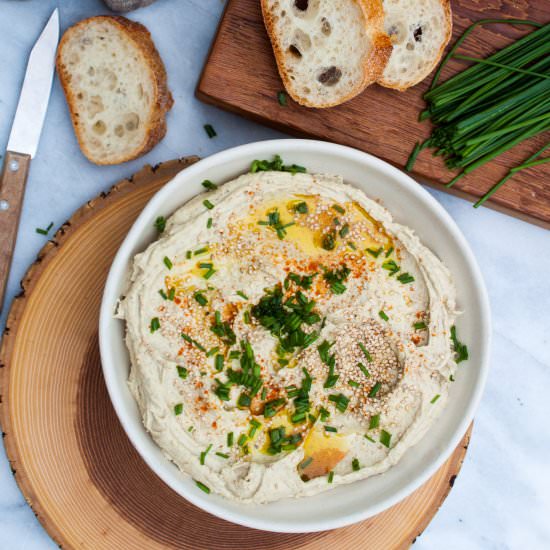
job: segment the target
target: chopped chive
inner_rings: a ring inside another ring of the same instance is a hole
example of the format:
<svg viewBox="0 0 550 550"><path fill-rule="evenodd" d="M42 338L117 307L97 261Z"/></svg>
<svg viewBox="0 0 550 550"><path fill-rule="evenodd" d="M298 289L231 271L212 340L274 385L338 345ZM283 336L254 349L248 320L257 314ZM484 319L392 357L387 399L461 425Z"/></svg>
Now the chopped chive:
<svg viewBox="0 0 550 550"><path fill-rule="evenodd" d="M397 277L397 281L398 280L403 284L407 284L413 282L414 282L415 278L407 272L398 275Z"/></svg>
<svg viewBox="0 0 550 550"><path fill-rule="evenodd" d="M213 267L213 264L211 263L204 263L202 262L198 264L198 267L201 269L209 269Z"/></svg>
<svg viewBox="0 0 550 550"><path fill-rule="evenodd" d="M355 457L352 461L352 470L355 471L359 471L361 467L358 459L356 458Z"/></svg>
<svg viewBox="0 0 550 550"><path fill-rule="evenodd" d="M325 431L328 432L336 433L337 432L337 428L330 426L325 425L324 428Z"/></svg>
<svg viewBox="0 0 550 550"><path fill-rule="evenodd" d="M369 425L369 429L374 429L378 427L379 427L380 421L380 414L375 414L377 415L372 415L370 418Z"/></svg>
<svg viewBox="0 0 550 550"><path fill-rule="evenodd" d="M375 258L379 258L378 257L383 250L383 249L382 245L380 248L376 249L368 248L366 249L367 253L368 253Z"/></svg>
<svg viewBox="0 0 550 550"><path fill-rule="evenodd" d="M247 436L251 439L253 438L257 431L262 425L261 423L254 419L252 419L250 423L251 427Z"/></svg>
<svg viewBox="0 0 550 550"><path fill-rule="evenodd" d="M421 321L422 322L417 322L413 324L413 328L416 330L422 330L427 329L427 326L425 322Z"/></svg>
<svg viewBox="0 0 550 550"><path fill-rule="evenodd" d="M201 452L200 455L200 464L203 465L205 464L205 459L208 453L211 449L213 445L211 444L209 444L205 451Z"/></svg>
<svg viewBox="0 0 550 550"><path fill-rule="evenodd" d="M197 256L205 253L208 252L208 247L204 247L199 249L193 252L194 256Z"/></svg>
<svg viewBox="0 0 550 550"><path fill-rule="evenodd" d="M199 305L203 306L207 305L208 301L206 297L200 292L195 292L193 295L194 298Z"/></svg>
<svg viewBox="0 0 550 550"><path fill-rule="evenodd" d="M389 271L389 275L391 276L399 272L400 268L398 264L393 260L387 260L382 263L382 268L388 271Z"/></svg>
<svg viewBox="0 0 550 550"><path fill-rule="evenodd" d="M452 373L449 377L449 381L452 382L456 381L455 380L454 374L453 376Z"/></svg>
<svg viewBox="0 0 550 550"><path fill-rule="evenodd" d="M164 216L161 216L157 217L154 223L154 225L158 232L160 233L164 232L166 224L166 220Z"/></svg>
<svg viewBox="0 0 550 550"><path fill-rule="evenodd" d="M369 352L366 348L364 344L360 342L358 345L369 363L373 361L372 357Z"/></svg>
<svg viewBox="0 0 550 550"><path fill-rule="evenodd" d="M230 447L233 445L234 438L234 434L233 432L229 432L227 436L227 446Z"/></svg>
<svg viewBox="0 0 550 550"><path fill-rule="evenodd" d="M346 224L340 229L339 234L341 238L343 238L347 235L348 235L350 230L348 224Z"/></svg>
<svg viewBox="0 0 550 550"><path fill-rule="evenodd" d="M165 265L168 269L172 269L173 265L172 261L167 257L165 256L163 260L163 261Z"/></svg>
<svg viewBox="0 0 550 550"><path fill-rule="evenodd" d="M166 294L163 289L161 289L158 291L161 296L164 300L167 300L168 298Z"/></svg>
<svg viewBox="0 0 550 550"><path fill-rule="evenodd" d="M183 379L186 379L188 375L188 371L185 367L179 366L177 366L177 368L178 376Z"/></svg>
<svg viewBox="0 0 550 550"><path fill-rule="evenodd" d="M211 357L212 356L218 352L220 348L217 345L209 350L208 351L206 355L207 357Z"/></svg>
<svg viewBox="0 0 550 550"><path fill-rule="evenodd" d="M249 407L251 403L251 399L249 395L243 392L240 395L237 402L237 405L244 408Z"/></svg>
<svg viewBox="0 0 550 550"><path fill-rule="evenodd" d="M299 464L299 466L302 470L303 469L307 468L313 461L313 457L309 457L305 459Z"/></svg>
<svg viewBox="0 0 550 550"><path fill-rule="evenodd" d="M194 480L195 483L197 487L207 494L210 494L211 491L209 487L200 481Z"/></svg>
<svg viewBox="0 0 550 550"><path fill-rule="evenodd" d="M328 483L332 483L333 481L334 476L334 472L332 471L331 470L328 474L327 481Z"/></svg>
<svg viewBox="0 0 550 550"><path fill-rule="evenodd" d="M247 435L243 433L244 434L241 434L237 441L237 445L240 447L243 447L248 439Z"/></svg>
<svg viewBox="0 0 550 550"><path fill-rule="evenodd" d="M373 398L375 397L381 388L382 385L381 382L376 382L374 386L371 389L368 395L368 397Z"/></svg>
<svg viewBox="0 0 550 550"><path fill-rule="evenodd" d="M220 457L224 459L228 459L229 457L229 455L221 452L215 452L215 455Z"/></svg>
<svg viewBox="0 0 550 550"><path fill-rule="evenodd" d="M381 317L384 321L388 321L389 319L389 318L386 313L382 310L380 310L379 313L380 319Z"/></svg>
<svg viewBox="0 0 550 550"><path fill-rule="evenodd" d="M213 190L217 189L218 186L211 181L209 180L204 180L201 184L203 187L209 190Z"/></svg>
<svg viewBox="0 0 550 550"><path fill-rule="evenodd" d="M179 403L174 406L174 413L177 417L177 415L181 415L183 411L183 404L181 403Z"/></svg>
<svg viewBox="0 0 550 550"><path fill-rule="evenodd" d="M380 435L380 443L381 443L389 449L390 445L392 435L388 432L384 430L381 430Z"/></svg>
<svg viewBox="0 0 550 550"><path fill-rule="evenodd" d="M217 136L217 134L215 130L211 124L206 124L203 126L206 133L210 139L211 139Z"/></svg>
<svg viewBox="0 0 550 550"><path fill-rule="evenodd" d="M333 402L339 412L344 413L348 407L350 399L346 396L341 393L339 394L333 394L329 395L329 401Z"/></svg>
<svg viewBox="0 0 550 550"><path fill-rule="evenodd" d="M207 223L207 228L211 228L213 223L213 222L212 218L208 218Z"/></svg>
<svg viewBox="0 0 550 550"><path fill-rule="evenodd" d="M467 346L459 341L456 335L456 327L453 325L451 328L451 339L453 347L455 354L455 361L457 364L468 359L469 358L469 354Z"/></svg>
<svg viewBox="0 0 550 550"><path fill-rule="evenodd" d="M236 294L243 298L243 299L248 300L248 296L245 293L241 291L237 291Z"/></svg>
<svg viewBox="0 0 550 550"><path fill-rule="evenodd" d="M168 300L173 301L174 301L175 297L176 290L175 287L171 287L168 294Z"/></svg>
<svg viewBox="0 0 550 550"><path fill-rule="evenodd" d="M224 359L223 355L219 354L215 356L215 369L219 372L221 372L223 370L224 366Z"/></svg>
<svg viewBox="0 0 550 550"><path fill-rule="evenodd" d="M360 386L361 385L357 382L353 380L349 380L348 383L349 386L355 388L359 388Z"/></svg>
<svg viewBox="0 0 550 550"><path fill-rule="evenodd" d="M280 106L287 106L287 98L285 92L281 91L280 90L277 94L278 102Z"/></svg>
<svg viewBox="0 0 550 550"><path fill-rule="evenodd" d="M371 375L366 366L359 362L357 365L358 367L365 376L365 377L370 378Z"/></svg>
<svg viewBox="0 0 550 550"><path fill-rule="evenodd" d="M204 279L208 279L213 276L216 272L216 270L212 268L210 268L203 276Z"/></svg>
<svg viewBox="0 0 550 550"><path fill-rule="evenodd" d="M433 404L440 398L440 394L436 394L429 403Z"/></svg>
<svg viewBox="0 0 550 550"><path fill-rule="evenodd" d="M306 202L299 202L294 208L295 211L302 214L307 214L309 211L308 206Z"/></svg>
<svg viewBox="0 0 550 550"><path fill-rule="evenodd" d="M385 255L386 258L388 258L392 253L394 251L394 247L392 245L387 251Z"/></svg>
<svg viewBox="0 0 550 550"><path fill-rule="evenodd" d="M337 204L333 204L332 207L334 210L341 214L345 214L345 209L339 205Z"/></svg>
<svg viewBox="0 0 550 550"><path fill-rule="evenodd" d="M194 428L193 426L189 426L188 430L186 431L191 432L195 429Z"/></svg>
<svg viewBox="0 0 550 550"><path fill-rule="evenodd" d="M150 326L150 332L153 333L157 330L160 329L160 322L158 317L155 317L151 319Z"/></svg>
<svg viewBox="0 0 550 550"><path fill-rule="evenodd" d="M376 443L374 439L368 435L366 434L363 436L368 440L373 443Z"/></svg>
<svg viewBox="0 0 550 550"><path fill-rule="evenodd" d="M267 395L267 388L264 386L261 393L261 399L262 401L266 399Z"/></svg>
<svg viewBox="0 0 550 550"><path fill-rule="evenodd" d="M186 259L191 259L192 255L192 253L189 249L187 252L186 250Z"/></svg>
<svg viewBox="0 0 550 550"><path fill-rule="evenodd" d="M207 199L206 198L203 202L203 204L206 208L210 210L214 208L214 204L213 204Z"/></svg>

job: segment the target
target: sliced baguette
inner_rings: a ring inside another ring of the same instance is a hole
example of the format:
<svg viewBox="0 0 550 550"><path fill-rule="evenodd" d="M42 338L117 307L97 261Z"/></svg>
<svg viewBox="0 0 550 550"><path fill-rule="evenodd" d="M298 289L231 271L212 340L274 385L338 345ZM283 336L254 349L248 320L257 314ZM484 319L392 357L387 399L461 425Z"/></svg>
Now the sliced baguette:
<svg viewBox="0 0 550 550"><path fill-rule="evenodd" d="M452 18L450 0L383 0L385 18L384 25L385 31L389 34L393 44L393 51L389 61L378 83L386 87L404 90L418 83L427 77L437 65L452 34Z"/></svg>
<svg viewBox="0 0 550 550"><path fill-rule="evenodd" d="M57 69L68 104L74 129L82 152L92 162L98 164L116 164L133 159L146 153L162 139L166 132L165 115L174 102L168 88L165 68L147 29L142 25L118 16L98 16L81 21L66 31L59 45L57 55Z"/></svg>
<svg viewBox="0 0 550 550"><path fill-rule="evenodd" d="M261 4L265 25L272 44L279 72L287 92L296 102L309 107L323 108L338 105L352 98L380 77L391 53L391 41L383 30L382 0L261 0Z"/></svg>

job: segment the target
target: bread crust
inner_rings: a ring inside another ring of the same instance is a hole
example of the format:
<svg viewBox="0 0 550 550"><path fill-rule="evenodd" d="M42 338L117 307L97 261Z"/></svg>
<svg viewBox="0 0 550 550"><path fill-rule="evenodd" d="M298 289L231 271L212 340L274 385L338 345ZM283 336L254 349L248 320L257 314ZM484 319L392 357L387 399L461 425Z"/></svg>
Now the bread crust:
<svg viewBox="0 0 550 550"><path fill-rule="evenodd" d="M269 9L268 0L261 0L261 6L264 22L274 53L279 73L286 90L293 100L303 106L315 108L326 108L336 106L348 101L359 94L369 85L375 82L381 75L390 57L393 48L390 37L383 30L384 17L382 5L382 0L352 0L361 8L365 22L369 22L366 28L373 26L374 30L369 33L372 39L372 47L369 54L364 61L362 81L345 95L336 101L321 103L312 103L306 98L295 93L290 76L285 65L285 53L282 48L275 29L276 21Z"/></svg>
<svg viewBox="0 0 550 550"><path fill-rule="evenodd" d="M383 79L383 76L377 80L377 84L387 88L395 89L399 91L404 91L422 81L433 71L440 61L444 52L444 51L450 40L452 35L452 19L451 0L439 0L443 8L447 25L445 38L441 45L438 55L426 70L418 77L403 84L394 84Z"/></svg>
<svg viewBox="0 0 550 550"><path fill-rule="evenodd" d="M80 21L66 30L59 44L56 59L56 67L69 109L72 123L81 151L91 162L100 165L110 165L117 164L132 160L150 151L166 134L166 114L171 108L173 104L173 97L168 88L165 66L147 28L141 24L120 16L95 16ZM77 107L74 91L70 85L71 75L61 60L63 49L76 31L92 23L107 21L124 33L127 38L140 50L149 68L151 78L154 84L155 95L154 104L148 121L144 140L134 153L127 155L121 155L104 160L96 159L93 154L85 144L81 128L78 123Z"/></svg>

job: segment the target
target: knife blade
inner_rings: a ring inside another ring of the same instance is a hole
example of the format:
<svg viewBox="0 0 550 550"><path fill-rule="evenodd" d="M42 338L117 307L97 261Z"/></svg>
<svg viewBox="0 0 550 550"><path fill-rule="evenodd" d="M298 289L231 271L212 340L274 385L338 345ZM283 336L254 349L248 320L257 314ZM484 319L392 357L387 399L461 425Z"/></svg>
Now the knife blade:
<svg viewBox="0 0 550 550"><path fill-rule="evenodd" d="M17 234L18 225L31 158L35 156L37 149L48 105L54 73L56 52L59 35L59 17L57 7L51 15L47 23L31 51L17 108L10 134L2 172L0 179L0 239L0 309L3 305L4 295Z"/></svg>

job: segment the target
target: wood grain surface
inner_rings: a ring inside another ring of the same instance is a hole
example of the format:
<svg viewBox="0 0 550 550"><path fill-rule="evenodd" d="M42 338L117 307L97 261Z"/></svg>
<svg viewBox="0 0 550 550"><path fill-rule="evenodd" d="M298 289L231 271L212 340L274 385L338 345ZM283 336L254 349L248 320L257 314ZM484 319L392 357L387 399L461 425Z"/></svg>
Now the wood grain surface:
<svg viewBox="0 0 550 550"><path fill-rule="evenodd" d="M62 548L100 550L104 549L279 550L298 548L309 550L334 549L343 550L408 548L430 521L451 489L466 454L471 428L450 458L428 482L405 500L375 517L351 527L315 534L275 534L249 529L225 522L198 509L171 490L145 464L128 440L112 408L102 376L98 346L98 315L105 279L114 255L126 233L153 193L171 177L196 159L183 159L149 167L83 206L57 233L43 249L22 282L22 292L12 305L0 353L0 416L7 453L16 479L26 499L47 531Z"/></svg>
<svg viewBox="0 0 550 550"><path fill-rule="evenodd" d="M201 100L301 137L311 137L336 142L363 150L403 168L415 143L426 138L430 131L430 123L419 123L416 118L425 105L422 95L431 82L431 77L403 93L373 85L351 101L331 109L311 109L300 106L288 98L288 106L280 107L276 93L283 89L269 41L262 21L259 0L229 0L196 92ZM550 163L519 172L485 205L550 229ZM550 20L550 0L452 0L454 40L475 20L495 17L526 18L545 23ZM459 181L449 192L472 200L481 196L506 173L508 168L518 164L541 147L548 137L548 132L517 147ZM524 34L529 27L515 28L508 25L492 25L477 29L464 45L460 52L477 57L488 54ZM441 184L450 181L454 174L445 168L441 160L424 151L416 163L413 177L444 190ZM466 66L463 61L455 60L446 67L442 76L443 80Z"/></svg>
<svg viewBox="0 0 550 550"><path fill-rule="evenodd" d="M3 168L0 178L0 312L3 308L3 302L13 254L15 247L20 216L31 158L28 154L6 151Z"/></svg>

